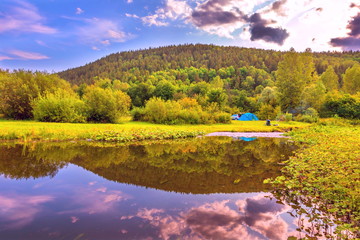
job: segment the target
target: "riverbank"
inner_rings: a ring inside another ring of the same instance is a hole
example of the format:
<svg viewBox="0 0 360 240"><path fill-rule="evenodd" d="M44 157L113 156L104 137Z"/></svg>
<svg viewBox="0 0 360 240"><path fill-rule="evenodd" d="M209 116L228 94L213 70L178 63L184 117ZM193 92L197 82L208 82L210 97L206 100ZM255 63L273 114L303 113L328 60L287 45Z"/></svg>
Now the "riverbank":
<svg viewBox="0 0 360 240"><path fill-rule="evenodd" d="M119 124L83 124L61 123L49 123L29 121L0 120L0 140L6 140L29 141L62 141L77 140L100 141L106 141L123 142L149 140L174 139L180 138L193 137L214 132L287 132L294 129L301 129L310 126L310 124L298 122L274 122L273 124L278 126L265 126L265 121L234 121L230 124L194 125L168 125L154 124L143 122L126 122Z"/></svg>
<svg viewBox="0 0 360 240"><path fill-rule="evenodd" d="M275 196L293 206L297 206L296 214L300 217L305 216L310 219L310 223L304 223L303 229L311 236L315 236L318 232L316 228L318 226L328 230L337 225L335 232L340 239L360 239L360 233L360 126L359 122L348 122L344 120L335 120L334 122L330 121L324 121L317 125L304 129L294 131L289 134L295 142L302 143L307 146L297 151L296 155L288 160L283 170L283 176L278 177L274 180L270 181L275 188ZM330 239L331 231L319 233Z"/></svg>

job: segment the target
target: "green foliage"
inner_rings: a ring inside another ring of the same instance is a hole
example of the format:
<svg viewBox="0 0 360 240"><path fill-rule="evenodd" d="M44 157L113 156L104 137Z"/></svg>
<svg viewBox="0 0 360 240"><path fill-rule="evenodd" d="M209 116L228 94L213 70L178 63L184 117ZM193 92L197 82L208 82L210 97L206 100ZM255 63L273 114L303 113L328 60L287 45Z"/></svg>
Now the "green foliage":
<svg viewBox="0 0 360 240"><path fill-rule="evenodd" d="M170 124L175 123L176 120L178 115L181 108L180 104L175 101L164 101L163 99L159 98L152 98L146 103L145 110L145 120L150 122L157 123L161 123Z"/></svg>
<svg viewBox="0 0 360 240"><path fill-rule="evenodd" d="M119 121L121 117L126 115L130 107L131 101L130 97L126 94L121 91L114 91L110 89L104 89L99 87L93 86L88 87L84 96L83 97L85 103L88 109L88 120L95 122L102 122L115 123Z"/></svg>
<svg viewBox="0 0 360 240"><path fill-rule="evenodd" d="M70 92L72 91L69 83L64 80L60 79L57 75L38 72L33 73L29 71L16 71L12 73L4 72L0 72L0 110L6 117L16 119L29 119L33 117L32 110L32 101L47 92L53 92L60 88Z"/></svg>
<svg viewBox="0 0 360 240"><path fill-rule="evenodd" d="M131 98L131 99L134 106L139 107L144 106L146 101L153 97L154 92L155 88L153 85L146 83L141 83L133 85L128 89L127 93Z"/></svg>
<svg viewBox="0 0 360 240"><path fill-rule="evenodd" d="M170 100L166 101L160 98L153 98L146 102L145 108L141 109L136 109L132 111L134 121L135 120L140 120L147 121L160 124L193 124L216 123L230 123L230 115L227 113L219 112L217 106L213 113L210 114L209 112L203 110L201 106L197 103L196 99L186 98L176 101Z"/></svg>
<svg viewBox="0 0 360 240"><path fill-rule="evenodd" d="M288 122L293 120L293 114L291 113L285 112L287 113L279 113L276 118L279 121L283 121Z"/></svg>
<svg viewBox="0 0 360 240"><path fill-rule="evenodd" d="M53 93L48 93L36 99L33 103L33 113L35 120L46 122L72 122L70 123L79 122L85 122L87 117L86 116L86 108L85 103L81 100L74 94L72 94L63 90L58 90Z"/></svg>
<svg viewBox="0 0 360 240"><path fill-rule="evenodd" d="M319 121L319 115L315 108L309 108L305 110L303 114L300 114L295 117L295 120L301 122L314 123Z"/></svg>
<svg viewBox="0 0 360 240"><path fill-rule="evenodd" d="M352 94L356 94L359 90L360 92L360 64L358 63L357 63L352 66L352 67L347 69L343 77L343 90L347 93Z"/></svg>
<svg viewBox="0 0 360 240"><path fill-rule="evenodd" d="M360 100L353 97L349 95L332 95L327 98L321 110L321 116L324 117L331 117L335 115L335 114L340 117L352 119L360 119Z"/></svg>
<svg viewBox="0 0 360 240"><path fill-rule="evenodd" d="M326 70L321 76L321 80L325 86L327 91L329 92L330 91L338 90L339 88L339 78L337 74L335 73L334 69L331 65L329 66L328 66Z"/></svg>
<svg viewBox="0 0 360 240"><path fill-rule="evenodd" d="M125 132L109 131L101 132L96 135L94 139L98 141L116 142L120 142L122 143L138 141L151 140L177 139L182 138L186 138L195 137L203 134L203 132L194 130L195 131L183 131L179 130L169 131L160 130L138 129L134 129L131 131Z"/></svg>
<svg viewBox="0 0 360 240"><path fill-rule="evenodd" d="M136 107L131 110L132 120L135 121L140 121L145 118L145 109L142 107Z"/></svg>
<svg viewBox="0 0 360 240"><path fill-rule="evenodd" d="M164 80L160 82L159 82L156 87L154 91L154 96L164 99L164 100L168 100L173 99L173 98L175 91L175 86L174 86L168 81Z"/></svg>
<svg viewBox="0 0 360 240"><path fill-rule="evenodd" d="M296 207L298 215L307 217L313 226L325 229L333 224L336 224L336 234L339 239L356 239L360 237L360 183L359 179L360 173L359 151L360 147L360 131L358 126L347 125L343 126L325 125L321 124L304 130L291 132L294 141L303 142L308 144L307 148L302 148L296 155L287 162L287 166L283 170L284 175L274 180L273 183L276 188L275 194L282 200ZM336 236L326 236L326 238L336 238ZM320 234L327 235L328 233L319 232Z"/></svg>
<svg viewBox="0 0 360 240"><path fill-rule="evenodd" d="M300 105L301 97L307 84L311 83L313 80L313 74L315 69L312 57L308 53L300 54L293 52L289 52L284 55L284 59L278 64L278 69L276 72L276 83L278 95L278 100L280 104L282 110L287 111L293 111L296 107Z"/></svg>
<svg viewBox="0 0 360 240"><path fill-rule="evenodd" d="M211 103L217 103L220 107L221 108L227 103L228 97L226 93L221 89L213 89L209 91L208 96L208 102Z"/></svg>
<svg viewBox="0 0 360 240"><path fill-rule="evenodd" d="M271 77L271 73L277 69L277 66L286 52L282 52L270 50L264 50L252 48L222 47L213 45L195 44L185 44L187 45L171 46L134 51L121 52L109 55L94 62L81 67L72 69L59 73L61 77L78 85L82 83L92 84L96 76L102 78L117 79L123 82L145 82L149 75L158 71L183 69L176 73L178 79L185 81L188 79L190 83L202 80L208 82L218 75L223 79L231 78L231 88L239 89L242 80L245 80L247 76L251 76L255 81L255 88L261 81L263 86L272 86L273 79ZM352 66L356 61L352 60L360 57L359 52L324 52L322 53L313 53L316 70L320 74L324 72L330 64L333 67L337 75L341 76L349 66ZM252 67L259 70L253 72ZM209 69L205 72L203 69Z"/></svg>
<svg viewBox="0 0 360 240"><path fill-rule="evenodd" d="M307 86L304 90L301 97L301 104L300 108L302 109L306 109L310 107L317 109L315 110L320 110L325 100L325 95L326 89L322 81L319 80Z"/></svg>
<svg viewBox="0 0 360 240"><path fill-rule="evenodd" d="M272 105L268 104L262 104L260 108L258 113L257 111L257 115L259 119L268 119L273 120L271 119L276 119L276 118L281 112L281 110L279 106L277 107L273 107Z"/></svg>
<svg viewBox="0 0 360 240"><path fill-rule="evenodd" d="M274 107L277 105L276 92L276 88L274 87L267 87L263 89L258 100L259 102L264 104L268 104Z"/></svg>

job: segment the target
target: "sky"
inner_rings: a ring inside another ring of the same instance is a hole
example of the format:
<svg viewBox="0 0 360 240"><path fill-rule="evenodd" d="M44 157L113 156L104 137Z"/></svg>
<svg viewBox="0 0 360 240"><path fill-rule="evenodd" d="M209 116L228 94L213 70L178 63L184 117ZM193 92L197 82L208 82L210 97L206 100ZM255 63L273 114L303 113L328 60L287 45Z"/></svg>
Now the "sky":
<svg viewBox="0 0 360 240"><path fill-rule="evenodd" d="M252 47L265 49L288 50L292 47L301 52L310 47L314 51L327 51L360 50L360 0L167 0L0 0L0 69L20 69L56 72L84 65L115 52L152 48L162 46L193 43L212 44L224 46Z"/></svg>

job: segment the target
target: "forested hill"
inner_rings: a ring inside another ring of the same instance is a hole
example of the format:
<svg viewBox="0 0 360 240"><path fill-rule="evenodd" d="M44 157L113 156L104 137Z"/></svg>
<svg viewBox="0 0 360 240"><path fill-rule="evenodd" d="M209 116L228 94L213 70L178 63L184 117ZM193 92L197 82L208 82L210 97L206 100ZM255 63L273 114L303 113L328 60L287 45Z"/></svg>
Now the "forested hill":
<svg viewBox="0 0 360 240"><path fill-rule="evenodd" d="M73 84L79 85L82 83L92 84L95 77L103 78L116 79L122 82L143 82L153 72L175 69L183 69L191 67L213 69L217 70L233 66L235 69L252 66L258 69L262 69L269 73L276 70L278 63L282 58L284 52L269 50L265 50L250 48L230 47L226 47L211 45L195 44L197 45L190 44L186 45L171 46L141 50L116 53L107 56L96 61L77 68L71 69L58 73L61 77ZM360 60L360 52L347 52L343 53L333 52L325 52L321 53L313 53L315 66L318 74L323 73L329 65L332 65L335 71L339 76L344 73L347 68L353 65L354 60Z"/></svg>

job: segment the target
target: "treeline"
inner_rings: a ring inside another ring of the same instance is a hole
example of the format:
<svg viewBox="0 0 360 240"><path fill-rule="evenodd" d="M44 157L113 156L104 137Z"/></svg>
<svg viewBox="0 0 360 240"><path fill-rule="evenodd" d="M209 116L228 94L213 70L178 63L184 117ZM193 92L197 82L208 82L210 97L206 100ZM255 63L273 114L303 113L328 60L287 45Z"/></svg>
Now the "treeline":
<svg viewBox="0 0 360 240"><path fill-rule="evenodd" d="M275 71L285 52L270 50L265 50L252 48L224 47L213 45L195 44L186 44L188 45L170 46L134 51L129 51L112 54L84 66L60 72L59 76L74 84L80 85L82 83L90 84L94 83L94 77L107 78L113 80L117 79L123 82L134 82L138 81L143 82L154 72L175 69L183 69L192 67L218 70L222 68L232 67L237 68L254 66L253 67L264 70L268 73ZM321 74L331 65L336 73L339 77L344 74L346 69L353 65L354 61L360 61L360 52L322 52L313 54L316 71Z"/></svg>
<svg viewBox="0 0 360 240"><path fill-rule="evenodd" d="M344 59L340 53L323 53L322 57L327 58L326 64L316 66L317 55L309 51L302 53L291 51L284 53L270 51L268 53L279 54L279 60L273 72L262 63L257 62L256 66L233 66L214 68L209 68L202 66L192 66L173 69L169 67L153 72L147 70L145 75L141 74L140 68L132 68L118 79L102 77L102 74L111 74L111 71L103 71L99 76L90 78L78 85L72 85L55 75L36 72L17 71L13 72L0 71L0 110L6 117L18 119L34 118L41 121L70 122L118 122L121 117L127 115L130 110L134 120L148 121L156 123L176 124L187 123L196 124L205 123L230 122L229 115L244 112L255 112L260 119L294 119L299 121L314 122L320 117L329 117L336 116L356 119L360 119L360 65L357 61L349 60L349 56L357 57L358 53L344 53ZM189 46L169 47L143 51L123 53L131 55L149 51L162 51L166 49L176 49L178 55L187 55L181 50L203 48L204 52L197 50L196 54L204 58L212 59L213 54L231 49L256 51L262 54L264 50L229 48L204 45L187 45ZM188 60L190 65L193 60L180 57L178 65ZM139 64L147 64L143 53L143 61L133 60ZM319 66L327 66L322 71L318 70ZM119 57L121 53L107 56ZM228 53L230 63L232 54ZM265 54L262 59L270 57ZM171 51L167 56L173 56ZM97 66L89 65L83 68ZM97 71L102 70L103 64Z"/></svg>

